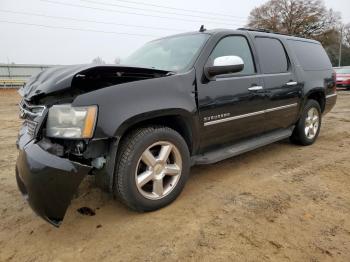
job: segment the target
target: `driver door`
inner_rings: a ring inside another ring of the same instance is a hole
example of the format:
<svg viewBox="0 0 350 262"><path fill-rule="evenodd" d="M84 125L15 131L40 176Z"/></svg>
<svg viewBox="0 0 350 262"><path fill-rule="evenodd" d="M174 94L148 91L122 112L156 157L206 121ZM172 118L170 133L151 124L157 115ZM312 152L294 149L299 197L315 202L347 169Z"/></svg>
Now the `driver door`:
<svg viewBox="0 0 350 262"><path fill-rule="evenodd" d="M210 80L200 82L198 86L199 112L202 126L201 139L202 151L211 148L234 142L240 139L260 134L264 131L264 115L263 111L264 107L264 96L262 88L263 83L261 77L257 73L256 68L250 46L247 38L242 35L230 35L219 40L209 56L208 61L214 61L216 58L224 56L239 56L244 61L244 69L240 72L222 75L218 75Z"/></svg>

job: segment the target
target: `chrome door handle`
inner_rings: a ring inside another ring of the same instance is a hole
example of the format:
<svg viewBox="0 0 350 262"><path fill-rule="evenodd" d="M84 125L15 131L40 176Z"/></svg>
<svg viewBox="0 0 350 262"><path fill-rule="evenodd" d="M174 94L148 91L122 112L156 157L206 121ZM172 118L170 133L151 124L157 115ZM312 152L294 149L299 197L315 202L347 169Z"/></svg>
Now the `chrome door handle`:
<svg viewBox="0 0 350 262"><path fill-rule="evenodd" d="M286 85L291 86L297 85L298 83L294 81L289 81L291 82L287 82Z"/></svg>
<svg viewBox="0 0 350 262"><path fill-rule="evenodd" d="M254 91L261 90L264 88L261 86L253 86L247 89L250 91Z"/></svg>

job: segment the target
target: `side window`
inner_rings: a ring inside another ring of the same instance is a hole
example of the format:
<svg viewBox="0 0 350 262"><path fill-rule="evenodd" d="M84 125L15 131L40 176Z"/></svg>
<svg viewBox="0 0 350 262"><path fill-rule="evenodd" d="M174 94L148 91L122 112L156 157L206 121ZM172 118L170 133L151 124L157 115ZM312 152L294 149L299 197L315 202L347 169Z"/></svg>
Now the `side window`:
<svg viewBox="0 0 350 262"><path fill-rule="evenodd" d="M261 66L262 72L266 74L282 73L288 71L288 60L286 56L286 53L282 44L279 40L271 38L261 37L255 37L256 46L255 44L258 53L259 61Z"/></svg>
<svg viewBox="0 0 350 262"><path fill-rule="evenodd" d="M255 68L253 59L249 45L245 37L241 36L229 36L222 39L216 46L210 56L210 59L214 60L216 58L222 56L232 56L232 55L241 57L244 62L244 69L240 72L234 74L243 75L249 75L255 73Z"/></svg>
<svg viewBox="0 0 350 262"><path fill-rule="evenodd" d="M295 40L288 40L289 45L291 46L295 53L300 64L306 72L307 71L320 70L324 70L331 69L332 65L328 56L326 52L323 48L319 43Z"/></svg>

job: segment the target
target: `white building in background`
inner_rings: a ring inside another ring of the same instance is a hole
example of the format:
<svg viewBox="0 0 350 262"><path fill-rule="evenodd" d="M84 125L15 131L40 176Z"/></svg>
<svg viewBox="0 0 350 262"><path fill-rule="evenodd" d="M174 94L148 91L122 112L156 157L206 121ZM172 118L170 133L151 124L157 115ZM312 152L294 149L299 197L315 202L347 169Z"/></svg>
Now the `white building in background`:
<svg viewBox="0 0 350 262"><path fill-rule="evenodd" d="M37 74L42 71L50 67L52 67L55 65L46 65L26 64L0 64L0 88L17 88L22 87L29 78L33 75Z"/></svg>

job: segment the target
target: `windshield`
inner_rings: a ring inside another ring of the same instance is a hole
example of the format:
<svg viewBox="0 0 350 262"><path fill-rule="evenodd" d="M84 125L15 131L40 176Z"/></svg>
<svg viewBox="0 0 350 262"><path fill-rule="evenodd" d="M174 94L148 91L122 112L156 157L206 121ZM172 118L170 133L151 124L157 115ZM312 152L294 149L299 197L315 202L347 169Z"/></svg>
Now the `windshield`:
<svg viewBox="0 0 350 262"><path fill-rule="evenodd" d="M150 42L146 44L128 57L127 59L122 62L126 65L136 66L159 69L169 71L174 71L176 72L183 71L191 66L198 54L205 41L209 38L209 34L195 34L191 35L185 35L170 37Z"/></svg>
<svg viewBox="0 0 350 262"><path fill-rule="evenodd" d="M350 74L350 68L339 68L335 69L336 73L341 74Z"/></svg>

